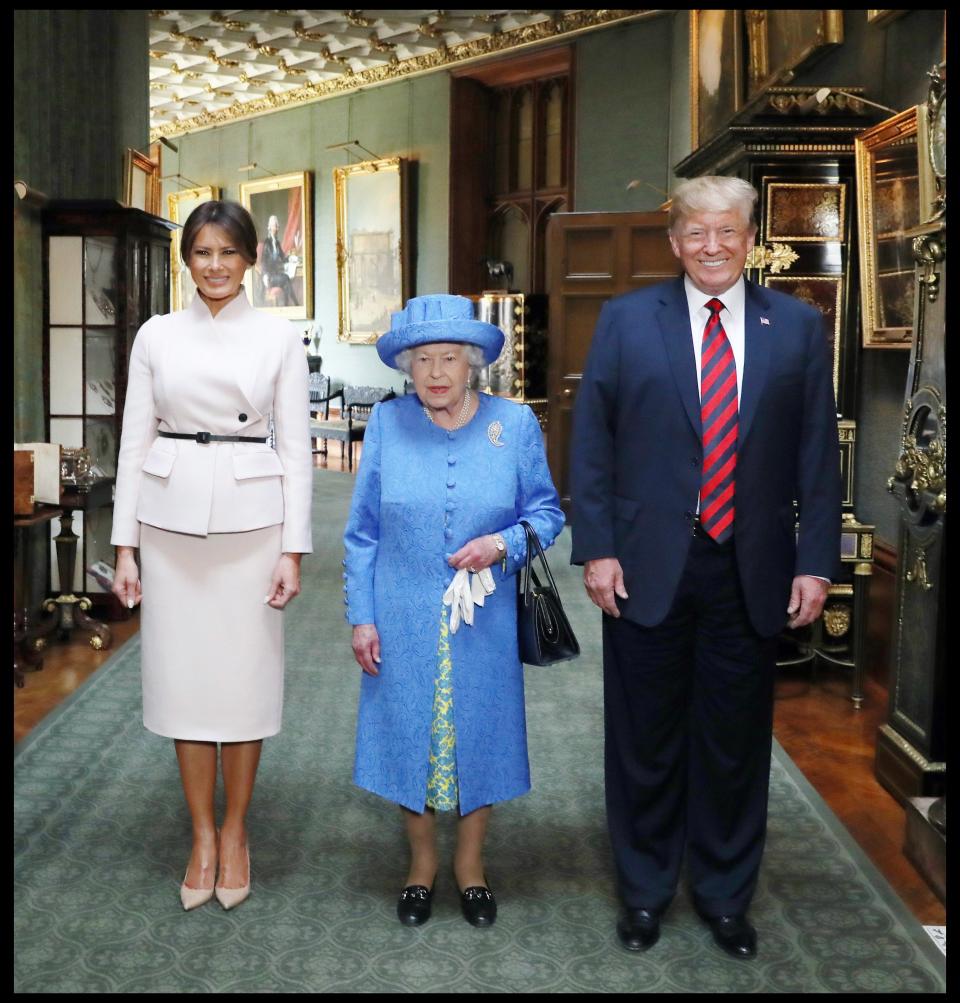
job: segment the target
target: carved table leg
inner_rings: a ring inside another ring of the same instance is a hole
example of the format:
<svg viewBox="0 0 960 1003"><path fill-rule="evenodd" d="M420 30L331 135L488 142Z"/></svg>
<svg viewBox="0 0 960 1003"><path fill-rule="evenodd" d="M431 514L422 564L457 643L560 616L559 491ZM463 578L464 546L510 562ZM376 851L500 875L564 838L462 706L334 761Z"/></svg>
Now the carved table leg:
<svg viewBox="0 0 960 1003"><path fill-rule="evenodd" d="M112 635L109 627L87 615L86 611L92 607L91 601L85 597L81 597L74 613L76 625L82 629L90 632L91 636L89 640L90 646L96 650L101 650L109 648L112 642Z"/></svg>

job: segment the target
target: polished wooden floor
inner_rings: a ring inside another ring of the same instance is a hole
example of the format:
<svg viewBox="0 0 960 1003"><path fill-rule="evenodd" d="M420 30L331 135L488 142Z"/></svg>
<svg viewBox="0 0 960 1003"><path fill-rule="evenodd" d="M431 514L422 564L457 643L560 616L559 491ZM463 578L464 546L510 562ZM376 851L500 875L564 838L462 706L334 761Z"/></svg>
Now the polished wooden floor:
<svg viewBox="0 0 960 1003"><path fill-rule="evenodd" d="M877 728L886 720L887 696L883 687L868 677L863 709L856 710L849 698L849 678L836 670L821 669L814 675L807 670L782 672L778 678L774 731L779 742L919 921L927 925L946 925L945 908L903 854L904 811L874 778L873 765ZM111 651L97 652L90 648L85 635L77 631L69 643L53 642L46 652L42 670L26 674L24 688L14 688L14 739L22 740L41 719L80 686L139 626L136 614L128 621L110 624L114 639ZM345 470L336 445L332 445L329 457L316 456L317 467Z"/></svg>

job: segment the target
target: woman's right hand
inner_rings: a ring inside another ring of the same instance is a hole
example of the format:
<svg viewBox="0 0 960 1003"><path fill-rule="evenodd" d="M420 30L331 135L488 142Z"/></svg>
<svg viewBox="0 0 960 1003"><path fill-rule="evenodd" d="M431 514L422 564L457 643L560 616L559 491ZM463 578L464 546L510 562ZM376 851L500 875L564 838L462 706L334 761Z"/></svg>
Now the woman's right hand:
<svg viewBox="0 0 960 1003"><path fill-rule="evenodd" d="M380 664L380 640L375 624L360 624L353 627L352 648L357 662L366 673L376 676L380 673L375 665Z"/></svg>
<svg viewBox="0 0 960 1003"><path fill-rule="evenodd" d="M112 591L128 609L132 609L141 602L142 595L138 568L133 553L133 548L127 547L119 547L117 553L116 568L112 587Z"/></svg>

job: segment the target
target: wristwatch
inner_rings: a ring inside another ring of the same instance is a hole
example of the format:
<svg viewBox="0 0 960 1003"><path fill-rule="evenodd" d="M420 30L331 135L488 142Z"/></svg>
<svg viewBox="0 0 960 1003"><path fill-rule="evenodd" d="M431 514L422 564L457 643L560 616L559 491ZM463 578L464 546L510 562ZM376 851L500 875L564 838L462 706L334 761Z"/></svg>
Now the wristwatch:
<svg viewBox="0 0 960 1003"><path fill-rule="evenodd" d="M507 554L505 541L501 534L498 533L491 535L499 555L502 569L505 574L506 572L506 566Z"/></svg>

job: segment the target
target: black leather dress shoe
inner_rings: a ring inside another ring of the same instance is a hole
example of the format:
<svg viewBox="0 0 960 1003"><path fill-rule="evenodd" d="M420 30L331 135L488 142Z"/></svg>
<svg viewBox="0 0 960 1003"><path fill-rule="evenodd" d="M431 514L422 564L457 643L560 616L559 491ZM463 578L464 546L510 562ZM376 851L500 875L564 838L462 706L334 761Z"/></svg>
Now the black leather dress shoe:
<svg viewBox="0 0 960 1003"><path fill-rule="evenodd" d="M624 916L619 919L617 925L617 934L622 946L628 950L635 951L644 951L653 946L659 938L660 930L659 916L650 910L643 908L632 909L628 908Z"/></svg>
<svg viewBox="0 0 960 1003"><path fill-rule="evenodd" d="M747 959L755 957L757 938L755 928L746 920L745 916L729 915L730 916L708 917L707 921L716 944L728 954L734 957Z"/></svg>
<svg viewBox="0 0 960 1003"><path fill-rule="evenodd" d="M461 892L461 904L464 917L472 925L478 927L491 927L495 921L497 913L497 905L492 892L489 888L482 886L471 886Z"/></svg>
<svg viewBox="0 0 960 1003"><path fill-rule="evenodd" d="M404 888L399 897L397 904L397 914L400 921L405 925L414 926L422 925L430 918L433 890L421 885L412 885Z"/></svg>

